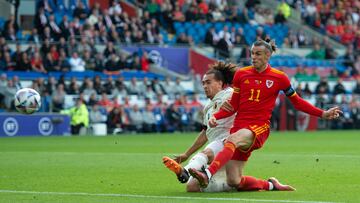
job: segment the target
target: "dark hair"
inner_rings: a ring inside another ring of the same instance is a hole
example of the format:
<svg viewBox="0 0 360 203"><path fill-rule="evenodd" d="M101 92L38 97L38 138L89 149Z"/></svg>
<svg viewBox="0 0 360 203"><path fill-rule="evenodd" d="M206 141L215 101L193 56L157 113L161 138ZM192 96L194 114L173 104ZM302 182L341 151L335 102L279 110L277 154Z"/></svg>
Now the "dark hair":
<svg viewBox="0 0 360 203"><path fill-rule="evenodd" d="M275 40L270 40L272 39L268 38L264 40L261 39L253 43L253 46L263 46L269 50L270 52L271 53L276 52L277 48L276 43L275 45Z"/></svg>
<svg viewBox="0 0 360 203"><path fill-rule="evenodd" d="M220 62L216 62L213 64L209 65L209 69L210 68L206 73L207 74L214 74L216 80L218 80L222 81L224 85L231 85L232 83L233 78L236 71L237 67L235 64L222 62L223 61L218 61Z"/></svg>

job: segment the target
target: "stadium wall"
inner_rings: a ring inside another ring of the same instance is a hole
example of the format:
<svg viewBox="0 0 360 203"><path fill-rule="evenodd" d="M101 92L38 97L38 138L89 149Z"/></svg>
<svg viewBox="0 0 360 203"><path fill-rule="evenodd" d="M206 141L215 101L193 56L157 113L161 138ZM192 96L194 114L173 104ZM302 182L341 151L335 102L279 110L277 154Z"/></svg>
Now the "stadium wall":
<svg viewBox="0 0 360 203"><path fill-rule="evenodd" d="M57 114L51 113L53 114L44 114L24 115L13 113L0 113L0 137L5 136L30 136L39 135L43 136L58 135L70 135L70 117L66 115Z"/></svg>

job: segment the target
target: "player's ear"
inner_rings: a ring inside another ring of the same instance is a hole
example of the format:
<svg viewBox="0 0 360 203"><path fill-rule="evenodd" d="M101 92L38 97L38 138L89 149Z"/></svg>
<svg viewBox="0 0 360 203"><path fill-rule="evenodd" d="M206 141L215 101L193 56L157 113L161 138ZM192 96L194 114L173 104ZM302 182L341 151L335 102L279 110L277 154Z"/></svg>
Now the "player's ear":
<svg viewBox="0 0 360 203"><path fill-rule="evenodd" d="M271 52L268 50L264 53L266 53L266 56L268 60L269 60L271 56Z"/></svg>

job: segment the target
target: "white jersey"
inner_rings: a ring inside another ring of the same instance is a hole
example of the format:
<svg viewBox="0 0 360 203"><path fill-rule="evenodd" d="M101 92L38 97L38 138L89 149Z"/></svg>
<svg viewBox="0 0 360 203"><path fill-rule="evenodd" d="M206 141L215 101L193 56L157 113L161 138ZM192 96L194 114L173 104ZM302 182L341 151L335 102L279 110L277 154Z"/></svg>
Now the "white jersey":
<svg viewBox="0 0 360 203"><path fill-rule="evenodd" d="M219 110L223 103L231 98L233 91L234 90L230 87L229 87L222 90L216 94L212 100L211 99L204 108L203 113L204 111L204 117L203 124L207 126L206 135L209 142L210 143L215 140L221 140L227 137L230 133L230 129L232 128L234 119L235 118L235 114L227 118L222 119L216 122L219 124L214 128L211 128L208 123L209 120L212 116L215 113Z"/></svg>

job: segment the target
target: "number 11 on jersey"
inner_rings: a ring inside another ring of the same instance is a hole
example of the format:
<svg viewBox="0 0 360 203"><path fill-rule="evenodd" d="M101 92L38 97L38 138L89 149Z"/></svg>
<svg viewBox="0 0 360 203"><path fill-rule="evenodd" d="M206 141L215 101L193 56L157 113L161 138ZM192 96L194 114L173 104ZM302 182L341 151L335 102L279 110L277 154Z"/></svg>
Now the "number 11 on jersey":
<svg viewBox="0 0 360 203"><path fill-rule="evenodd" d="M253 89L249 90L251 91L250 95L251 94L248 100L253 101L259 102L260 90L261 89L257 89L256 92L256 94L255 92L255 90ZM256 96L254 100L254 97L254 93L257 95Z"/></svg>

